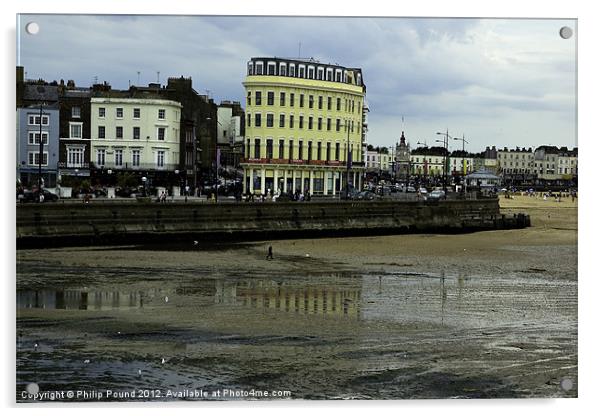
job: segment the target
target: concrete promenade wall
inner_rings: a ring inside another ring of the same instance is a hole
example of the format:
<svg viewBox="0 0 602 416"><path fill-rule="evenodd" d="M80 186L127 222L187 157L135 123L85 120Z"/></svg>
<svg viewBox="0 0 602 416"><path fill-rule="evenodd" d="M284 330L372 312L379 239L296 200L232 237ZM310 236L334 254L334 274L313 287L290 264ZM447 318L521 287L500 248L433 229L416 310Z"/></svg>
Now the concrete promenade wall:
<svg viewBox="0 0 602 416"><path fill-rule="evenodd" d="M131 244L195 239L199 241L251 240L319 236L393 234L411 232L445 231L458 232L500 228L511 228L529 225L527 219L507 218L500 215L498 199L477 200L453 200L436 202L414 201L392 201L256 203L222 204L151 203L75 204L25 204L17 206L17 247L41 247L107 244Z"/></svg>

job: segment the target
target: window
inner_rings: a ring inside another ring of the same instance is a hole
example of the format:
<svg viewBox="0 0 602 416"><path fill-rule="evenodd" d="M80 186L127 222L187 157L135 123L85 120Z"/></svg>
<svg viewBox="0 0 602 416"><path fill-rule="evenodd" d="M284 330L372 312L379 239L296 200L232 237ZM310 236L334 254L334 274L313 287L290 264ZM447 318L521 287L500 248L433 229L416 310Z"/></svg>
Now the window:
<svg viewBox="0 0 602 416"><path fill-rule="evenodd" d="M261 140L259 139L255 139L254 152L254 157L257 159L261 158L260 157L260 144Z"/></svg>
<svg viewBox="0 0 602 416"><path fill-rule="evenodd" d="M105 149L97 149L96 156L96 161L97 165L102 166L106 165L105 164L105 153L106 153Z"/></svg>
<svg viewBox="0 0 602 416"><path fill-rule="evenodd" d="M332 108L332 97L327 97L327 110L329 110L329 112Z"/></svg>
<svg viewBox="0 0 602 416"><path fill-rule="evenodd" d="M133 111L133 118L135 119L139 119L140 117L140 108L134 108Z"/></svg>
<svg viewBox="0 0 602 416"><path fill-rule="evenodd" d="M312 142L310 141L308 142L307 155L307 161L312 160Z"/></svg>
<svg viewBox="0 0 602 416"><path fill-rule="evenodd" d="M339 111L341 110L341 99L339 98L337 98L336 105L336 110Z"/></svg>
<svg viewBox="0 0 602 416"><path fill-rule="evenodd" d="M274 63L268 63L267 68L267 74L270 75L276 75L276 64Z"/></svg>
<svg viewBox="0 0 602 416"><path fill-rule="evenodd" d="M328 81L332 81L333 79L333 70L332 68L328 68L326 72L327 72L327 76L326 80Z"/></svg>
<svg viewBox="0 0 602 416"><path fill-rule="evenodd" d="M266 142L266 158L271 159L273 158L273 140L271 139L267 139Z"/></svg>
<svg viewBox="0 0 602 416"><path fill-rule="evenodd" d="M284 114L280 114L279 119L279 126L280 128L284 128L285 126L285 116Z"/></svg>
<svg viewBox="0 0 602 416"><path fill-rule="evenodd" d="M255 116L255 127L261 127L261 113L256 113Z"/></svg>
<svg viewBox="0 0 602 416"><path fill-rule="evenodd" d="M293 107L294 105L294 100L295 96L294 93L290 93L290 107Z"/></svg>
<svg viewBox="0 0 602 416"><path fill-rule="evenodd" d="M165 131L166 131L165 127L159 127L157 130L157 139L161 141L165 140Z"/></svg>
<svg viewBox="0 0 602 416"><path fill-rule="evenodd" d="M314 79L315 71L314 67L310 67L312 66L308 67L308 78L310 79Z"/></svg>
<svg viewBox="0 0 602 416"><path fill-rule="evenodd" d="M40 153L38 152L29 152L28 155L28 164L31 165L39 165L40 159L39 160ZM43 151L42 156L42 161L41 165L46 166L48 165L48 153Z"/></svg>
<svg viewBox="0 0 602 416"><path fill-rule="evenodd" d="M157 152L157 167L164 167L165 163L165 151L161 150L160 150L158 151Z"/></svg>
<svg viewBox="0 0 602 416"><path fill-rule="evenodd" d="M322 143L320 142L318 142L317 147L317 160L322 160Z"/></svg>
<svg viewBox="0 0 602 416"><path fill-rule="evenodd" d="M335 160L339 161L340 159L340 143L337 142L335 146Z"/></svg>
<svg viewBox="0 0 602 416"><path fill-rule="evenodd" d="M290 115L289 118L289 128L294 128L294 115Z"/></svg>
<svg viewBox="0 0 602 416"><path fill-rule="evenodd" d="M39 145L40 143L40 133L38 132L29 132L28 137L28 144L33 145ZM48 132L42 132L42 141L44 145L48 145Z"/></svg>
<svg viewBox="0 0 602 416"><path fill-rule="evenodd" d="M318 130L322 130L322 119L320 116L318 119Z"/></svg>
<svg viewBox="0 0 602 416"><path fill-rule="evenodd" d="M324 76L324 69L323 67L319 67L317 71L317 79L319 80L323 80Z"/></svg>
<svg viewBox="0 0 602 416"><path fill-rule="evenodd" d="M140 165L140 150L132 150L132 166L137 167L141 166Z"/></svg>
<svg viewBox="0 0 602 416"><path fill-rule="evenodd" d="M123 137L123 127L121 126L117 126L116 129L116 138L118 139L122 139Z"/></svg>
<svg viewBox="0 0 602 416"><path fill-rule="evenodd" d="M331 120L329 117L327 120L327 131L330 131L331 129Z"/></svg>
<svg viewBox="0 0 602 416"><path fill-rule="evenodd" d="M313 95L309 95L309 108L312 109L313 109L314 105L314 97Z"/></svg>
<svg viewBox="0 0 602 416"><path fill-rule="evenodd" d="M247 145L245 151L246 149L246 157L249 158L250 158L250 153L251 149L250 144L250 139L247 139Z"/></svg>
<svg viewBox="0 0 602 416"><path fill-rule="evenodd" d="M133 133L132 137L137 140L140 139L140 127L133 127Z"/></svg>
<svg viewBox="0 0 602 416"><path fill-rule="evenodd" d="M40 123L40 117L38 114L37 116L33 115L29 115L28 118L28 124L31 125L39 125ZM42 119L42 125L48 125L49 123L49 116L43 114Z"/></svg>
<svg viewBox="0 0 602 416"><path fill-rule="evenodd" d="M247 94L247 105L251 105L251 91L248 91Z"/></svg>
<svg viewBox="0 0 602 416"><path fill-rule="evenodd" d="M82 139L82 123L69 123L70 133L70 138Z"/></svg>
<svg viewBox="0 0 602 416"><path fill-rule="evenodd" d="M83 167L84 159L84 148L80 147L67 147L67 168L74 168Z"/></svg>
<svg viewBox="0 0 602 416"><path fill-rule="evenodd" d="M256 91L255 94L255 105L261 105L261 95L262 95L261 91Z"/></svg>
<svg viewBox="0 0 602 416"><path fill-rule="evenodd" d="M251 115L249 112L247 115L247 126L250 127L251 127Z"/></svg>
<svg viewBox="0 0 602 416"><path fill-rule="evenodd" d="M311 116L309 116L308 121L308 129L313 129L313 117Z"/></svg>
<svg viewBox="0 0 602 416"><path fill-rule="evenodd" d="M331 142L327 142L326 147L326 161L330 161L331 147Z"/></svg>
<svg viewBox="0 0 602 416"><path fill-rule="evenodd" d="M80 118L81 116L81 109L79 106L75 106L71 108L72 112L72 118Z"/></svg>
<svg viewBox="0 0 602 416"><path fill-rule="evenodd" d="M305 67L302 65L300 65L299 68L299 78L305 78Z"/></svg>
<svg viewBox="0 0 602 416"><path fill-rule="evenodd" d="M279 75L282 76L286 76L286 64L284 63L280 63L279 70Z"/></svg>
<svg viewBox="0 0 602 416"><path fill-rule="evenodd" d="M298 150L298 160L302 160L303 158L303 141L301 140L297 143L299 143Z"/></svg>
<svg viewBox="0 0 602 416"><path fill-rule="evenodd" d="M274 92L268 92L267 99L267 105L274 105Z"/></svg>
<svg viewBox="0 0 602 416"><path fill-rule="evenodd" d="M252 62L249 62L248 65L248 75L253 75L253 66Z"/></svg>
<svg viewBox="0 0 602 416"><path fill-rule="evenodd" d="M266 126L269 127L273 127L274 125L274 115L272 114L267 114L266 119Z"/></svg>
<svg viewBox="0 0 602 416"><path fill-rule="evenodd" d="M295 66L294 64L290 64L289 67L289 76L291 77L295 77L296 72L295 70Z"/></svg>
<svg viewBox="0 0 602 416"><path fill-rule="evenodd" d="M294 146L294 142L293 140L289 140L289 159L293 159L294 155L293 156Z"/></svg>
<svg viewBox="0 0 602 416"><path fill-rule="evenodd" d="M257 62L256 65L256 75L263 75L263 63L261 62Z"/></svg>
<svg viewBox="0 0 602 416"><path fill-rule="evenodd" d="M300 94L300 107L304 107L304 94Z"/></svg>
<svg viewBox="0 0 602 416"><path fill-rule="evenodd" d="M285 92L281 92L280 95L280 106L285 106L285 102L286 94Z"/></svg>
<svg viewBox="0 0 602 416"><path fill-rule="evenodd" d="M165 118L165 109L159 109L158 112L158 119L160 120L164 120Z"/></svg>
<svg viewBox="0 0 602 416"><path fill-rule="evenodd" d="M318 109L321 110L322 110L323 106L323 98L324 97L320 96L318 98Z"/></svg>
<svg viewBox="0 0 602 416"><path fill-rule="evenodd" d="M123 118L123 108L119 108L121 107L117 108L116 109L116 117L119 118Z"/></svg>
<svg viewBox="0 0 602 416"><path fill-rule="evenodd" d="M279 141L279 147L278 158L280 159L284 159L284 140L282 139L280 140Z"/></svg>
<svg viewBox="0 0 602 416"><path fill-rule="evenodd" d="M123 164L123 150L119 149L116 149L114 152L114 163L116 167L121 167Z"/></svg>
<svg viewBox="0 0 602 416"><path fill-rule="evenodd" d="M105 126L98 126L98 138L100 139L104 139L105 137Z"/></svg>
<svg viewBox="0 0 602 416"><path fill-rule="evenodd" d="M341 70L336 70L336 82L341 82L342 80L342 75Z"/></svg>
<svg viewBox="0 0 602 416"><path fill-rule="evenodd" d="M304 118L301 114L299 117L299 128L302 129L303 129L303 124Z"/></svg>
<svg viewBox="0 0 602 416"><path fill-rule="evenodd" d="M104 107L99 107L98 110L98 117L101 118L105 118L106 110Z"/></svg>
<svg viewBox="0 0 602 416"><path fill-rule="evenodd" d="M336 121L336 131L338 132L340 131L341 121L342 120L338 119Z"/></svg>

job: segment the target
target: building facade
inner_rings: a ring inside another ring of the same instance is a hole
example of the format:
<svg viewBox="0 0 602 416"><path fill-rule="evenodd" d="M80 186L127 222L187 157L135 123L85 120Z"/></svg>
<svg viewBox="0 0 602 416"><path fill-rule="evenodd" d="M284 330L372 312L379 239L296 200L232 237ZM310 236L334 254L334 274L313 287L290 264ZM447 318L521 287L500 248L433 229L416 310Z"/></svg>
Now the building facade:
<svg viewBox="0 0 602 416"><path fill-rule="evenodd" d="M57 104L52 105L44 105L30 106L17 109L17 178L24 187L37 187L40 165L40 139L42 142L41 171L44 187L56 187L59 157L59 110Z"/></svg>
<svg viewBox="0 0 602 416"><path fill-rule="evenodd" d="M364 170L363 141L367 127L365 122L366 112L364 104L365 88L360 69L324 64L311 60L297 60L274 58L253 58L248 62L247 76L244 82L246 101L246 116L245 153L242 165L244 171L243 192L265 193L269 190L288 192L298 191L313 194L334 195L344 189L347 181L357 188L361 188Z"/></svg>
<svg viewBox="0 0 602 416"><path fill-rule="evenodd" d="M181 107L180 103L168 100L156 99L93 97L91 101L91 164L94 169L103 171L98 176L105 172L110 175L116 171L131 171L156 179L166 176L157 174L162 172L167 173L178 169L180 157L180 127Z"/></svg>
<svg viewBox="0 0 602 416"><path fill-rule="evenodd" d="M412 174L422 176L442 176L444 173L444 166L446 153L446 149L442 147L434 147L430 148L425 146L415 149L411 153Z"/></svg>
<svg viewBox="0 0 602 416"><path fill-rule="evenodd" d="M59 149L59 174L62 183L69 185L70 177L90 177L90 140L91 136L90 113L90 104L91 92L89 88L76 88L73 81L68 81L66 87L62 81L59 88L60 124Z"/></svg>
<svg viewBox="0 0 602 416"><path fill-rule="evenodd" d="M497 151L499 173L506 175L530 175L534 173L534 155L532 149L518 148L513 149L503 148L505 149Z"/></svg>

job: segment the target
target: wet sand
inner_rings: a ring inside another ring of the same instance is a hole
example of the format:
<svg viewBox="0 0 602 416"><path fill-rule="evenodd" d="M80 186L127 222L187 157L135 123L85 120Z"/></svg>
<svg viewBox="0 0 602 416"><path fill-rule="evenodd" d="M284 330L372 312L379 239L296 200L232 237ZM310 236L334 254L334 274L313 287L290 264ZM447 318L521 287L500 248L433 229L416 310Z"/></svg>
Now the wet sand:
<svg viewBox="0 0 602 416"><path fill-rule="evenodd" d="M577 204L569 199L557 201L520 197L499 200L504 213L526 212L531 215L532 228L451 235L421 234L391 236L289 240L212 247L190 246L162 248L63 248L40 251L24 250L17 252L17 401L26 383L38 382L41 389L130 390L136 388L159 389L164 396L169 389L240 390L260 389L290 391L290 398L364 398L383 399L473 397L577 397ZM265 260L269 243L274 247L274 260Z"/></svg>

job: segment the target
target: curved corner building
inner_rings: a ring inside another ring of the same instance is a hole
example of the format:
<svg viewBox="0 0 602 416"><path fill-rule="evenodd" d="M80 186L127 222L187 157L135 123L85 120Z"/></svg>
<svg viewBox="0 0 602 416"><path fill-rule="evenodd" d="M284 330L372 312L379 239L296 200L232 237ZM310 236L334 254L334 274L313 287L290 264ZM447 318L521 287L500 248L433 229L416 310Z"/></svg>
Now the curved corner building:
<svg viewBox="0 0 602 416"><path fill-rule="evenodd" d="M361 190L364 170L363 155L364 130L364 112L368 110L364 105L365 87L360 69L320 63L313 60L270 58L258 58L250 59L247 68L247 76L243 84L246 90L246 132L242 164L244 171L243 191L252 193L281 192L308 192L313 195L337 195L348 182Z"/></svg>

